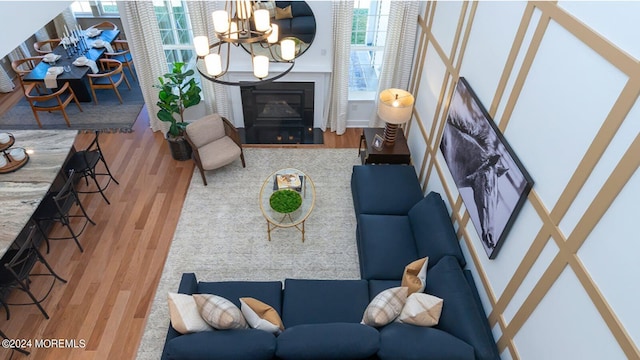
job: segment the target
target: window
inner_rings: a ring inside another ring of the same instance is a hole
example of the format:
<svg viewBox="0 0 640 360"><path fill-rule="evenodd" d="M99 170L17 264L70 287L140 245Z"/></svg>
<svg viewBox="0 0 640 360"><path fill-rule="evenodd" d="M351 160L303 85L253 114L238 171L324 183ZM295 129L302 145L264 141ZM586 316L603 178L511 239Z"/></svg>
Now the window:
<svg viewBox="0 0 640 360"><path fill-rule="evenodd" d="M94 1L75 1L71 4L71 8L74 15L89 16L118 16L119 13L116 1L105 1L98 0Z"/></svg>
<svg viewBox="0 0 640 360"><path fill-rule="evenodd" d="M175 62L184 62L187 67L192 67L195 62L195 54L192 43L192 30L186 6L182 0L153 0L155 11L161 35L163 46L167 60L168 68L171 69L171 64Z"/></svg>
<svg viewBox="0 0 640 360"><path fill-rule="evenodd" d="M382 63L389 17L390 0L355 0L352 30L351 43L349 87L350 94L359 93L371 93L373 97L377 91L378 85L378 80Z"/></svg>

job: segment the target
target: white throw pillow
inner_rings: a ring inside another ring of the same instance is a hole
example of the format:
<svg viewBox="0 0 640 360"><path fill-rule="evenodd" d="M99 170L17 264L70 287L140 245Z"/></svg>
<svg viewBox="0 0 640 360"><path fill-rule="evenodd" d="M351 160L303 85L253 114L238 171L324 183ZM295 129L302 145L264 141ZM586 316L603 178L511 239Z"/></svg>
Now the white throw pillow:
<svg viewBox="0 0 640 360"><path fill-rule="evenodd" d="M198 307L200 314L205 321L214 328L219 330L234 329L243 329L248 327L240 309L230 301L220 296L208 294L194 294L193 297Z"/></svg>
<svg viewBox="0 0 640 360"><path fill-rule="evenodd" d="M435 296L423 293L414 293L409 296L399 316L396 321L419 326L434 326L438 324L443 305L443 299L439 298Z"/></svg>
<svg viewBox="0 0 640 360"><path fill-rule="evenodd" d="M204 320L201 316L194 298L190 295L169 292L168 295L168 303L172 327L181 334L213 330Z"/></svg>
<svg viewBox="0 0 640 360"><path fill-rule="evenodd" d="M394 287L386 290L378 294L369 304L365 310L362 321L363 324L376 327L384 326L397 318L401 311L407 298L408 291L407 287Z"/></svg>
<svg viewBox="0 0 640 360"><path fill-rule="evenodd" d="M272 307L254 298L246 297L239 299L241 303L241 311L250 327L252 328L261 330L278 335L284 330L284 326L280 317L276 310Z"/></svg>
<svg viewBox="0 0 640 360"><path fill-rule="evenodd" d="M419 293L424 291L426 284L427 267L428 261L428 257L424 257L426 258L419 259L413 262L406 266L403 274L401 286L405 286L408 287L408 294Z"/></svg>

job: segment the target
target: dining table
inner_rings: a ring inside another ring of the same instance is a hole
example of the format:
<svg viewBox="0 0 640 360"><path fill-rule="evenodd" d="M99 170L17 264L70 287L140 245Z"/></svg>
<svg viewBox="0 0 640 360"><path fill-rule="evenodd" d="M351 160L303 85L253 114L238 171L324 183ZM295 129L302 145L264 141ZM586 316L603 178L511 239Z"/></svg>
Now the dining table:
<svg viewBox="0 0 640 360"><path fill-rule="evenodd" d="M67 81L80 102L90 102L93 100L89 89L86 82L86 75L92 70L87 64L76 65L78 57L85 57L90 60L96 61L102 57L107 50L105 46L95 46L101 42L111 43L120 35L120 30L101 30L98 35L92 37L88 36L88 30L83 30L83 40L84 44L78 48L87 48L83 51L70 51L71 47L65 48L62 42L52 50L52 54L59 55L59 59L54 62L41 61L31 72L23 77L23 81L28 82L39 82L44 83L49 69L54 66L59 67L66 67L70 71L65 71L57 76L58 87L61 87Z"/></svg>
<svg viewBox="0 0 640 360"><path fill-rule="evenodd" d="M52 191L64 180L60 178L60 171L68 157L75 151L74 142L78 131L68 130L15 130L10 133L15 141L10 148L24 148L29 158L25 165L16 171L8 173L0 173L0 256L2 256L13 243L24 236L29 227L28 225L35 211L48 192ZM4 132L1 128L0 132Z"/></svg>

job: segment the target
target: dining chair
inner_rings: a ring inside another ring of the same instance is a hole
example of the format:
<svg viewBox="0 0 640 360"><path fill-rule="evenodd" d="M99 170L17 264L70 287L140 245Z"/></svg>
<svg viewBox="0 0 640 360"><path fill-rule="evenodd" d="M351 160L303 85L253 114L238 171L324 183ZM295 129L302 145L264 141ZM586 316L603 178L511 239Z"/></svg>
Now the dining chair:
<svg viewBox="0 0 640 360"><path fill-rule="evenodd" d="M101 30L118 30L118 26L112 22L108 21L104 21L102 22L91 26L88 28L93 28Z"/></svg>
<svg viewBox="0 0 640 360"><path fill-rule="evenodd" d="M47 194L38 206L34 213L33 218L39 230L45 239L47 247L47 254L49 251L50 241L65 240L73 239L81 252L83 252L83 248L78 240L90 222L93 226L96 223L90 218L81 202L74 186L74 172L70 171L67 179L61 189ZM69 236L50 237L48 230L51 223L59 223L68 230ZM80 211L73 214L71 212L73 205L77 205ZM74 219L82 218L84 220L74 221Z"/></svg>
<svg viewBox="0 0 640 360"><path fill-rule="evenodd" d="M24 92L25 88L25 84L23 78L23 77L30 73L42 60L44 56L38 56L34 57L29 57L12 61L11 64L13 70L16 74L23 89ZM41 87L39 85L37 89L40 94Z"/></svg>
<svg viewBox="0 0 640 360"><path fill-rule="evenodd" d="M40 252L34 238L36 229L32 224L27 237L21 244L14 242L6 253L0 260L0 301L6 312L7 321L10 317L9 305L36 305L47 320L49 316L41 304L50 294L57 279L65 284L67 281L58 275L52 268ZM37 277L43 277L45 276L53 278L47 292L39 298L32 292L31 279ZM17 289L23 292L29 297L30 301L16 303L10 302L9 295L13 289ZM45 268L39 267L36 268L37 273L32 272L35 266L39 261ZM39 272L45 270L46 268L47 272Z"/></svg>
<svg viewBox="0 0 640 360"><path fill-rule="evenodd" d="M114 59L120 61L124 66L128 68L130 75L134 81L138 81L133 67L134 65L132 55L131 55L128 43L126 40L116 40L112 43L114 52L112 53L105 53L105 57L110 59Z"/></svg>
<svg viewBox="0 0 640 360"><path fill-rule="evenodd" d="M104 154L100 146L99 140L100 132L96 130L94 140L90 143L88 147L83 150L74 153L67 162L64 168L67 173L74 173L76 177L80 177L84 178L87 190L77 190L78 193L100 193L108 205L110 203L104 192L112 181L119 185L119 183L112 174L105 159ZM108 177L107 182L101 185L97 177ZM102 163L103 172L98 172L97 168L99 163ZM93 180L94 186L89 187L89 177Z"/></svg>
<svg viewBox="0 0 640 360"><path fill-rule="evenodd" d="M26 98L30 105L39 127L42 128L42 125L38 113L42 111L50 112L55 111L61 111L68 127L71 126L68 116L65 109L73 100L80 111L83 111L80 104L68 82L65 82L64 85L54 92L49 94L33 94L34 89L36 89L36 83L27 84L24 93Z"/></svg>
<svg viewBox="0 0 640 360"><path fill-rule="evenodd" d="M207 183L204 171L217 169L230 163L239 157L242 162L242 166L246 167L243 151L239 135L237 130L229 120L217 114L212 114L199 119L186 126L185 137L192 148L194 162L200 171L205 187Z"/></svg>
<svg viewBox="0 0 640 360"><path fill-rule="evenodd" d="M36 52L40 54L45 54L50 53L60 44L61 40L62 39L51 39L47 40L34 42L33 46Z"/></svg>
<svg viewBox="0 0 640 360"><path fill-rule="evenodd" d="M123 72L123 66L121 62L117 60L104 58L97 60L100 68L100 72L95 74L89 72L87 75L95 104L98 104L98 99L95 90L108 89L112 89L116 94L121 104L124 103L117 87L122 83L123 79L130 90L131 86Z"/></svg>

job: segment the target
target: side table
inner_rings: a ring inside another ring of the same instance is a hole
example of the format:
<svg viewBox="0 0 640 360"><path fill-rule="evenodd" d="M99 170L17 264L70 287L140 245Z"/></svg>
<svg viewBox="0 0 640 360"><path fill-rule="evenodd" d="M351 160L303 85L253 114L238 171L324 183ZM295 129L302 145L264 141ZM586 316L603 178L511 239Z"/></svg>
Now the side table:
<svg viewBox="0 0 640 360"><path fill-rule="evenodd" d="M391 144L384 143L384 144L381 150L377 150L372 146L375 135L383 136L384 129L380 128L364 128L360 139L359 154L360 155L362 164L410 164L411 160L410 153L404 133L402 131L398 131L395 142Z"/></svg>

